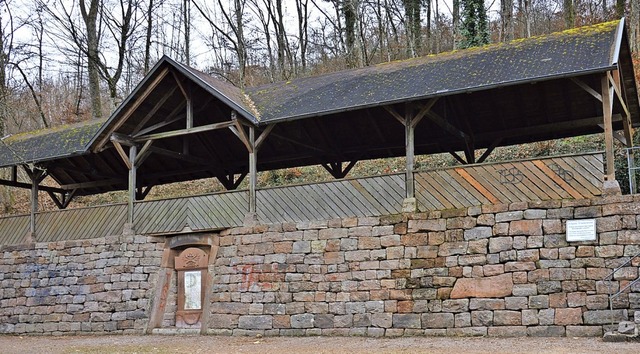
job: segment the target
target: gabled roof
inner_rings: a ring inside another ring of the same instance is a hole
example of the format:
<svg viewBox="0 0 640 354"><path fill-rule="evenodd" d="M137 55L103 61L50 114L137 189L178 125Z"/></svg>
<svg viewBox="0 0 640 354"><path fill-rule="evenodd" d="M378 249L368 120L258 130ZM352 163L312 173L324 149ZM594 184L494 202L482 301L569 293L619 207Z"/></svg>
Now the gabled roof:
<svg viewBox="0 0 640 354"><path fill-rule="evenodd" d="M612 69L617 64L614 58L616 47L621 39L621 21L613 21L596 25L573 29L553 34L439 54L401 61L390 62L354 70L347 70L320 76L310 77L256 87L246 90L261 114L261 123L268 123L311 116L319 116L341 111L454 94L460 92L471 92L526 82L533 82L568 76L575 76Z"/></svg>

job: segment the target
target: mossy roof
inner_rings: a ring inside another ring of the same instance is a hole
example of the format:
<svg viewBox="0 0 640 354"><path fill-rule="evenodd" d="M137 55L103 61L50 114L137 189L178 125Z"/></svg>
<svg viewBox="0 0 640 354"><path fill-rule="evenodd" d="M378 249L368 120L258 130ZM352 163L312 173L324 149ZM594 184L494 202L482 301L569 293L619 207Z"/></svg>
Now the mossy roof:
<svg viewBox="0 0 640 354"><path fill-rule="evenodd" d="M72 124L63 125L48 129L44 129L13 135L3 139L0 143L0 166L10 166L33 162L39 162L86 153L89 145L92 139L98 132L104 124L105 119L93 120Z"/></svg>
<svg viewBox="0 0 640 354"><path fill-rule="evenodd" d="M596 25L578 28L548 35L433 55L407 60L390 62L354 70L347 70L319 76L310 77L256 87L247 90L264 123L330 114L335 112L385 104L449 95L459 92L469 92L530 81L537 81L609 69L614 65L613 58L619 20Z"/></svg>

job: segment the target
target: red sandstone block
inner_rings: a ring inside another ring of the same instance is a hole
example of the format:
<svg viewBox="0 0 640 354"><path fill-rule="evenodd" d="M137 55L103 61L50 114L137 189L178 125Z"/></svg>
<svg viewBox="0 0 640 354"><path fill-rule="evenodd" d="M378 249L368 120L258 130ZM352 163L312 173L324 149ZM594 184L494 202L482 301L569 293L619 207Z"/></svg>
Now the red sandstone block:
<svg viewBox="0 0 640 354"><path fill-rule="evenodd" d="M511 221L509 225L509 235L542 235L542 220L518 220L514 221Z"/></svg>
<svg viewBox="0 0 640 354"><path fill-rule="evenodd" d="M578 325L583 323L582 312L582 308L557 308L555 311L555 325Z"/></svg>

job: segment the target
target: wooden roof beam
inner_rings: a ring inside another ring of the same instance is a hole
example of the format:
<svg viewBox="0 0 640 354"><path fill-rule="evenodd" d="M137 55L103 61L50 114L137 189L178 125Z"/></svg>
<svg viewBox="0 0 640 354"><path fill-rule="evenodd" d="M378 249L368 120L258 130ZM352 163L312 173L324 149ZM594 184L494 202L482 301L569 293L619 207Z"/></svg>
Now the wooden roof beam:
<svg viewBox="0 0 640 354"><path fill-rule="evenodd" d="M115 132L139 107L146 99L168 73L169 71L166 67L159 72L157 77L152 81L135 101L125 112L115 124L111 128L109 133L99 141L95 148L98 150L104 146L111 137L111 133Z"/></svg>
<svg viewBox="0 0 640 354"><path fill-rule="evenodd" d="M140 130L131 134L132 137L135 138L144 135L161 128L171 124L184 118L186 114L185 113L178 115L178 112L184 108L187 102L183 102L175 107L167 116L162 122L159 122L148 127Z"/></svg>
<svg viewBox="0 0 640 354"><path fill-rule="evenodd" d="M594 117L568 121L553 123L529 127L523 127L499 131L480 134L475 137L479 140L489 140L493 141L499 138L506 138L515 137L545 133L551 131L557 131L567 129L572 129L593 126L598 126L602 123L603 119L602 115L597 117ZM621 120L621 114L615 114L612 116L613 122L617 122Z"/></svg>
<svg viewBox="0 0 640 354"><path fill-rule="evenodd" d="M602 102L602 95L588 85L577 77L571 77L570 80L599 101Z"/></svg>
<svg viewBox="0 0 640 354"><path fill-rule="evenodd" d="M162 96L154 106L141 120L136 126L130 135L134 135L139 132L142 128L157 112L171 96L175 91L177 87L173 87L166 93Z"/></svg>
<svg viewBox="0 0 640 354"><path fill-rule="evenodd" d="M77 189L85 189L99 187L112 186L126 181L126 178L113 178L115 179L110 179L97 181L68 184L62 185L61 188L66 191Z"/></svg>
<svg viewBox="0 0 640 354"><path fill-rule="evenodd" d="M14 180L10 180L0 179L0 185L12 187L14 187L26 189L30 189L32 188L32 184L30 183L18 182ZM62 193L66 192L66 190L61 188L46 186L40 186L39 189L40 190L47 192Z"/></svg>
<svg viewBox="0 0 640 354"><path fill-rule="evenodd" d="M431 121L435 123L449 133L454 136L465 140L469 140L470 136L456 127L451 124L435 112L427 112L427 116Z"/></svg>
<svg viewBox="0 0 640 354"><path fill-rule="evenodd" d="M228 122L222 122L205 125L177 130L171 131L152 134L143 135L133 138L133 142L141 142L149 140L155 140L186 135L216 130L227 128L234 126L233 120Z"/></svg>

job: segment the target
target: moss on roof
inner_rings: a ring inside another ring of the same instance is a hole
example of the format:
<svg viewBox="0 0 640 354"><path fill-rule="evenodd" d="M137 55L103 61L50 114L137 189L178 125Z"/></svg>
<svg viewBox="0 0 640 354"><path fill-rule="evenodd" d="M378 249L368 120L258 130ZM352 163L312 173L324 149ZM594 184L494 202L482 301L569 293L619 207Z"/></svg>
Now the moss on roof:
<svg viewBox="0 0 640 354"><path fill-rule="evenodd" d="M246 90L262 117L261 122L276 121L330 113L360 107L429 97L463 91L481 90L498 85L505 85L525 81L532 81L611 67L611 53L615 46L616 30L620 20L578 28L547 35L432 55L400 61L396 61L358 69L344 71L261 86Z"/></svg>
<svg viewBox="0 0 640 354"><path fill-rule="evenodd" d="M101 127L106 120L103 119L99 120L92 120L79 123L57 126L53 128L37 130L13 135L0 142L0 166L8 166L36 161L42 161L62 156L66 156L86 152L88 144Z"/></svg>

